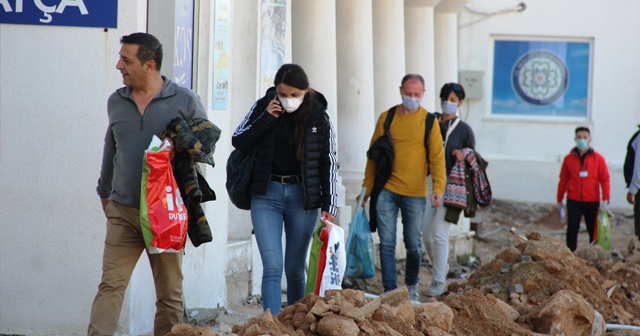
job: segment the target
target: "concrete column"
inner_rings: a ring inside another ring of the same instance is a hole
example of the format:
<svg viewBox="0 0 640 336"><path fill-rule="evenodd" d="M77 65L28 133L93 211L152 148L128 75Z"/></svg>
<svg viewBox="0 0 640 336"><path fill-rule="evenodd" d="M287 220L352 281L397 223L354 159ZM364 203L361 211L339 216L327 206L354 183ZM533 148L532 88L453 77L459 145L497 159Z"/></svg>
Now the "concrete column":
<svg viewBox="0 0 640 336"><path fill-rule="evenodd" d="M291 1L292 41L292 61L302 66L308 75L311 87L322 93L328 101L328 111L336 132L339 132L337 106L338 102L337 93L336 24L336 0L309 0L307 1ZM350 220L350 209L345 209L345 189L342 183L342 177L338 175L338 203L339 211L336 222L346 228ZM343 158L338 151L338 159ZM340 139L336 139L339 147Z"/></svg>
<svg viewBox="0 0 640 336"><path fill-rule="evenodd" d="M301 65L308 75L311 87L322 93L328 101L328 111L336 125L337 105L337 92L336 85L337 81L336 40L336 5L335 0L308 0L306 1L291 1L292 41L292 62Z"/></svg>
<svg viewBox="0 0 640 336"><path fill-rule="evenodd" d="M374 0L372 9L373 17L373 46L374 58L375 118L392 106L401 102L399 88L402 77L406 74L405 63L404 15L404 1Z"/></svg>
<svg viewBox="0 0 640 336"><path fill-rule="evenodd" d="M458 82L458 33L457 26L458 22L457 15L460 10L467 4L468 0L442 0L435 8L435 76L436 98L440 89L444 83L451 82ZM439 105L439 99L436 100Z"/></svg>
<svg viewBox="0 0 640 336"><path fill-rule="evenodd" d="M436 93L435 75L434 18L434 7L442 0L405 0L405 35L406 69L407 73L414 73L421 74L425 79L425 83L426 93L421 104L429 111L434 111L439 102L435 99Z"/></svg>
<svg viewBox="0 0 640 336"><path fill-rule="evenodd" d="M372 22L372 4L370 0L350 0L336 2L337 40L337 80L338 102L339 144L340 170L346 190L346 203L353 206L355 196L359 194L366 164L366 153L375 124L374 91L373 41Z"/></svg>

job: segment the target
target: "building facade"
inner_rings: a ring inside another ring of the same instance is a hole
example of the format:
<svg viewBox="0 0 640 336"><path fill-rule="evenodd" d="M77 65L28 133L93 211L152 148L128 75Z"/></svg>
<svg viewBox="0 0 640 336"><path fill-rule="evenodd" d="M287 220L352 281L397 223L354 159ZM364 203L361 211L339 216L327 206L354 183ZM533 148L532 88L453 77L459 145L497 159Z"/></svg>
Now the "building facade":
<svg viewBox="0 0 640 336"><path fill-rule="evenodd" d="M61 1L56 5L43 6L41 1L0 1L0 334L57 335L85 335L92 301L100 280L105 221L95 189L100 167L108 96L123 84L116 68L121 36L145 30L159 37L165 46L164 74L199 94L211 120L224 131L215 152L216 167L206 167L206 177L219 199L204 206L215 240L195 249L189 242L183 259L186 308L210 308L228 305L260 291L260 259L252 237L249 213L234 208L225 195L225 163L231 149L231 134L257 98L269 87L280 64L296 62L307 71L312 87L325 95L338 135L341 187L339 225L347 226L362 181L369 141L378 115L400 101L398 89L403 74L419 73L425 76L427 93L422 103L430 112L439 110L438 90L446 82L461 82L469 93L460 115L475 131L477 148L490 163L488 171L495 199L553 203L561 161L573 145L573 130L580 125L592 127L593 146L607 158L612 176L612 206L626 207L621 167L628 138L639 121L634 56L640 54L640 42L632 38L640 32L635 16L640 12L640 3L631 0L583 1L540 0L522 5L512 0L413 0L170 0L161 6L155 1L104 1L117 4L117 27L55 25L66 13L82 12L82 2L91 15L90 1ZM119 327L122 335L141 335L151 332L155 307L154 291L147 259L143 255L128 288ZM525 79L527 66L534 70L539 62L547 62L542 72L556 79L551 85L531 87ZM35 13L37 23L19 24L6 18L28 11ZM452 229L461 236L468 232L468 220Z"/></svg>

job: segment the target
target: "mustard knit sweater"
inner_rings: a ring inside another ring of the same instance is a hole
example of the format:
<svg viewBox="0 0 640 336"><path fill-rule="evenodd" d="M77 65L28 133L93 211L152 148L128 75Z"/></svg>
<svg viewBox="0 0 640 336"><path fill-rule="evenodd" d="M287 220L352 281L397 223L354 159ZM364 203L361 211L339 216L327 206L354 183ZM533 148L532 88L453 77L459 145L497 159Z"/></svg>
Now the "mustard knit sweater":
<svg viewBox="0 0 640 336"><path fill-rule="evenodd" d="M408 114L397 113L403 107L399 106L390 126L390 132L394 148L395 156L391 175L384 188L399 195L413 197L426 197L428 188L427 181L427 168L426 151L424 145L425 126L427 111L422 106L416 113ZM430 134L429 144L430 160L430 171L433 183L433 192L442 195L445 185L446 178L443 142L438 122L434 122ZM376 163L372 160L367 160L363 186L367 188L366 194L370 195L374 182ZM384 132L384 123L389 111L385 111L379 117L371 140L370 147Z"/></svg>

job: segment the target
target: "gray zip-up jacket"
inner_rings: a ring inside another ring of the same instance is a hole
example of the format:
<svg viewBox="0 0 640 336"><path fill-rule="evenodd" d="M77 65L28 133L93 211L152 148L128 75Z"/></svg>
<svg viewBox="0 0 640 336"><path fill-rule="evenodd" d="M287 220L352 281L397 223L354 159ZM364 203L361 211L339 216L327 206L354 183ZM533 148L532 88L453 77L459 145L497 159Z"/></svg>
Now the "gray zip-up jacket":
<svg viewBox="0 0 640 336"><path fill-rule="evenodd" d="M117 90L109 97L107 108L109 122L105 137L101 172L96 191L101 198L107 198L131 207L139 208L140 202L141 177L144 152L154 135L158 136L163 130L174 118L180 117L187 121L196 118L207 118L204 107L199 98L193 91L180 86L163 76L164 85L160 93L150 101L142 117L133 99L131 87L126 86Z"/></svg>

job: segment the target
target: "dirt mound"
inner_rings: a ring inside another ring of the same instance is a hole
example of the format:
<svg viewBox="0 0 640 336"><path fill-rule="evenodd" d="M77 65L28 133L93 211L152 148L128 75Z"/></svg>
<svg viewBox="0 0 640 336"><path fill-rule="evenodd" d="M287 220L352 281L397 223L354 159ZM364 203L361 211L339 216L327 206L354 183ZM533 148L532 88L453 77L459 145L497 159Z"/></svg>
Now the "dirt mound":
<svg viewBox="0 0 640 336"><path fill-rule="evenodd" d="M528 329L524 328L511 320L498 306L495 301L491 300L480 291L476 289L466 291L460 295L453 295L446 298L443 302L454 311L454 322L451 335L491 335L495 336L504 335L530 335L533 333Z"/></svg>
<svg viewBox="0 0 640 336"><path fill-rule="evenodd" d="M446 293L436 299L442 300L417 305L410 302L405 287L382 295L374 300L364 298L364 292L356 290L328 291L325 298L310 294L293 305L286 307L276 318L267 312L245 324L233 326L233 332L241 336L271 335L493 335L491 336L558 334L557 332L602 335L606 323L640 326L640 254L633 246L626 253L610 252L592 246L572 253L561 240L531 230L520 243L500 251L491 262L483 265L464 282L450 284ZM621 330L607 335L626 335Z"/></svg>
<svg viewBox="0 0 640 336"><path fill-rule="evenodd" d="M595 260L590 262L595 268L574 254L560 241L550 236L542 235L536 232L528 232L526 242L502 251L491 262L480 267L468 280L465 287L477 288L486 293L491 293L502 300L508 302L522 314L526 314L539 304L561 290L571 290L583 296L604 318L609 323L633 324L640 325L640 321L635 317L640 316L639 303L636 297L640 280L640 267L636 264L615 263L610 260ZM608 290L618 284L624 288L609 298Z"/></svg>

